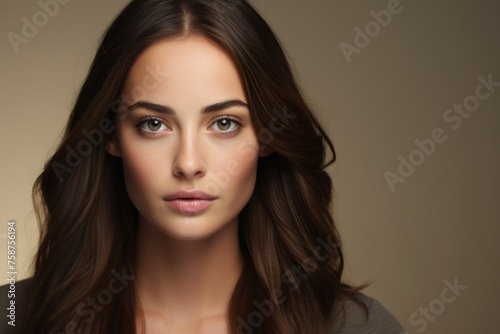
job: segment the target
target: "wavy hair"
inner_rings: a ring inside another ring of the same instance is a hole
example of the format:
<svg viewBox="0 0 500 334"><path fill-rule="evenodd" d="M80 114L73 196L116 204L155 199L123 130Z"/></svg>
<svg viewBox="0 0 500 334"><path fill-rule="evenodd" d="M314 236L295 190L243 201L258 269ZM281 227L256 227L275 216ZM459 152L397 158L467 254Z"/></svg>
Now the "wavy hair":
<svg viewBox="0 0 500 334"><path fill-rule="evenodd" d="M155 42L176 36L201 35L213 41L231 57L237 67L248 98L251 117L260 141L273 153L266 157L259 158L256 184L253 195L239 216L239 243L246 264L230 301L230 333L300 334L326 334L330 323L335 306L340 299L354 294L357 290L341 282L343 259L340 241L330 210L332 195L332 181L324 169L336 159L333 144L302 96L280 43L268 25L245 0L135 0L130 2L109 27L102 40L70 116L63 139L54 155L47 162L33 189L34 204L41 227L40 245L34 261L30 296L21 330L22 334L71 332L94 333L137 333L136 315L142 313L136 301L133 281L125 282L118 293L107 293L111 288L110 282L124 275L133 276L135 263L135 237L138 213L126 193L121 160L106 153L104 143L112 136L123 84L130 69L139 54ZM96 298L107 301L98 308L91 305Z"/></svg>

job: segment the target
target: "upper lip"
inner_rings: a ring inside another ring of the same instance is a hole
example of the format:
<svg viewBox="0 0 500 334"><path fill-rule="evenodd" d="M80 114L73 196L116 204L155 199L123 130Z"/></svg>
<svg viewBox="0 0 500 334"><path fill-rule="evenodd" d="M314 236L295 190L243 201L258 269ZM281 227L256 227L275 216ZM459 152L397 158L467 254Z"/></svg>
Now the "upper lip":
<svg viewBox="0 0 500 334"><path fill-rule="evenodd" d="M164 201L168 201L180 199L191 199L208 200L212 200L216 199L216 197L199 190L180 190L182 191L177 191L169 194L164 197Z"/></svg>

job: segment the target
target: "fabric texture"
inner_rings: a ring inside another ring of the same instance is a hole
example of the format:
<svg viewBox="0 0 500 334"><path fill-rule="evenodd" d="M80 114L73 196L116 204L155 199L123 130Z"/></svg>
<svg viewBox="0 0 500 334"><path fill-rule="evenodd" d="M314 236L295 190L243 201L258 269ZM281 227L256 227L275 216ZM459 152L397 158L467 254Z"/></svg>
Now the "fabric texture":
<svg viewBox="0 0 500 334"><path fill-rule="evenodd" d="M347 300L336 307L333 324L330 324L330 334L404 334L406 333L396 318L377 300L358 292L357 296L360 301L366 305L368 313L358 304L351 300Z"/></svg>
<svg viewBox="0 0 500 334"><path fill-rule="evenodd" d="M362 307L351 300L347 300L338 304L335 309L329 331L332 334L404 334L405 332L397 320L380 302L361 293L357 293L357 297L368 307L368 316ZM16 282L15 287L15 322L16 326L9 325L10 318L8 316L11 311L7 309L13 299L9 297L10 285L5 285L0 287L0 308L2 311L0 322L0 334L18 334L19 324L21 313L24 308L25 303L29 303L29 296L26 296L26 288L30 281L29 279Z"/></svg>

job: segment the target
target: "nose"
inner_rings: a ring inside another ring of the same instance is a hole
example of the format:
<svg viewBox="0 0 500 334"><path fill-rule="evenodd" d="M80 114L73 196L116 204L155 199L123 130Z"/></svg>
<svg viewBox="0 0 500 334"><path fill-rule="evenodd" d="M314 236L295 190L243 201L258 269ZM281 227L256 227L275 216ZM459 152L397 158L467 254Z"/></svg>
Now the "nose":
<svg viewBox="0 0 500 334"><path fill-rule="evenodd" d="M180 138L176 154L174 158L172 169L173 175L179 178L190 179L203 176L206 172L203 159L201 153L200 144L195 135L189 135L187 134L180 137Z"/></svg>

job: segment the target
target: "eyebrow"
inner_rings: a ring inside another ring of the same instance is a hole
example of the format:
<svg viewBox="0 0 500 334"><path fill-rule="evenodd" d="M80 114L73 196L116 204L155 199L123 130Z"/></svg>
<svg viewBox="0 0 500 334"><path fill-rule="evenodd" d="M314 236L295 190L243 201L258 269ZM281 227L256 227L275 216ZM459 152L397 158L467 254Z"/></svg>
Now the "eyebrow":
<svg viewBox="0 0 500 334"><path fill-rule="evenodd" d="M163 113L169 115L175 115L176 113L172 107L147 101L141 100L133 104L128 107L129 111L140 108L146 109L154 112ZM233 99L216 103L203 107L200 111L201 114L211 113L229 108L235 106L242 106L248 108L248 104L238 99Z"/></svg>

